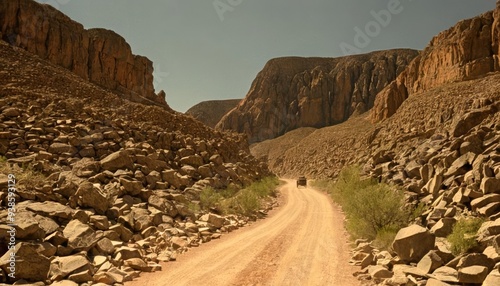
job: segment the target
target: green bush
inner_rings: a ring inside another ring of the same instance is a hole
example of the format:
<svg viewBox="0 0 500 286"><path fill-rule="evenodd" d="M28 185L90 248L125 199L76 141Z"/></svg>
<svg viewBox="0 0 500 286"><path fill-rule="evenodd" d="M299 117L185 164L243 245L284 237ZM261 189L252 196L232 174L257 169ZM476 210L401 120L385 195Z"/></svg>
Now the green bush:
<svg viewBox="0 0 500 286"><path fill-rule="evenodd" d="M452 232L447 238L450 243L451 247L451 251L454 255L458 255L466 253L474 248L478 246L477 237L477 232L485 220L481 218L460 218L453 227Z"/></svg>
<svg viewBox="0 0 500 286"><path fill-rule="evenodd" d="M200 195L200 205L203 209L216 208L221 213L229 214L229 213L249 215L257 211L261 208L261 201L267 197L271 196L275 196L276 187L278 186L279 182L278 178L274 177L267 177L244 188L239 190L234 187L230 187L224 190L219 191L212 188L205 188Z"/></svg>
<svg viewBox="0 0 500 286"><path fill-rule="evenodd" d="M346 215L347 221L346 227L353 238L367 238L373 240L383 248L391 244L388 242L396 235L397 231L407 223L411 215L412 211L405 208L404 192L384 183L378 183L378 181L372 178L362 178L359 166L350 166L341 171L336 182L321 182L315 185L328 191L336 202L340 204Z"/></svg>
<svg viewBox="0 0 500 286"><path fill-rule="evenodd" d="M240 214L249 215L259 210L261 206L260 199L257 193L254 192L248 189L244 189L234 198L232 206L235 211Z"/></svg>
<svg viewBox="0 0 500 286"><path fill-rule="evenodd" d="M207 209L216 207L219 202L223 199L223 196L214 189L210 187L206 187L201 191L200 196L200 205L203 209Z"/></svg>

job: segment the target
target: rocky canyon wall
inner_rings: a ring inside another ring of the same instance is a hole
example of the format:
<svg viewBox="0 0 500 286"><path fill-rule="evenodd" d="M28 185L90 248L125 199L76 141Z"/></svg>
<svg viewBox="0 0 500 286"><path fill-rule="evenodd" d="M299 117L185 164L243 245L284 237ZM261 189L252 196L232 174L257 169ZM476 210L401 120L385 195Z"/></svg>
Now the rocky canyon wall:
<svg viewBox="0 0 500 286"><path fill-rule="evenodd" d="M255 79L245 99L234 109L223 117L216 127L219 129L236 131L247 135L251 143L274 138L300 127L322 127L340 123L348 119L351 115L368 111L373 105L377 93L396 78L417 55L419 51L404 49L381 51L368 54L335 58L311 58L289 57L273 59L269 61Z"/></svg>
<svg viewBox="0 0 500 286"><path fill-rule="evenodd" d="M164 92L155 95L153 83L153 63L145 57L133 55L129 44L119 35L111 31L103 29L92 29L86 30L81 24L74 21L51 6L43 4L30 0L6 0L0 2L0 25L1 39L12 45L26 50L52 63L63 67L83 78L122 95L129 100L150 104L166 105Z"/></svg>
<svg viewBox="0 0 500 286"><path fill-rule="evenodd" d="M432 39L430 43L397 79L388 86L377 96L371 116L372 121L376 122L392 116L407 97L447 83L473 79L491 72L500 70L499 59L500 54L499 47L500 25L500 2L497 2L497 8L492 12L485 13L474 18L461 21L451 28L440 33Z"/></svg>

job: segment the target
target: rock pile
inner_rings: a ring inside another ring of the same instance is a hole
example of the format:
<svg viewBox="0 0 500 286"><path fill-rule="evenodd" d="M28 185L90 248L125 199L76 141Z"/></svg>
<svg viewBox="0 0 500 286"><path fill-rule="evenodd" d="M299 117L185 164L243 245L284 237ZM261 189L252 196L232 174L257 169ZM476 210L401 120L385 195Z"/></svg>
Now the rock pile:
<svg viewBox="0 0 500 286"><path fill-rule="evenodd" d="M43 181L26 184L27 178L18 182L15 198L15 252L17 257L15 279L8 278L10 252L6 252L12 230L9 226L7 204L8 199L6 174L0 175L0 242L2 253L0 260L0 282L12 282L19 279L47 284L68 280L78 283L120 284L133 278L141 271L154 271L160 269L159 262L172 260L188 248L214 239L247 223L247 218L200 212L198 206L200 192L204 187L224 188L230 185L240 186L269 175L266 166L249 155L248 143L240 136L216 132L193 119L161 107L129 102L79 78L62 68L52 65L22 50L0 42L0 84L4 87L0 92L0 154L6 161L1 164L25 166L45 175ZM13 175L21 174L23 169L14 169Z"/></svg>
<svg viewBox="0 0 500 286"><path fill-rule="evenodd" d="M479 80L457 84L441 93L434 90L418 95L419 101L414 98L405 103L396 114L371 136L373 150L365 169L372 176L404 188L410 204L424 203L427 209L419 219L416 225L400 230L392 246L393 253L375 251L369 244L359 243L353 260L365 269L358 274L363 278L387 285L459 285L465 284L500 285L500 249L498 243L500 236L500 142L500 99L498 79L500 75L496 74ZM450 254L447 238L458 218L471 216L486 218L476 237L479 246L470 253L457 256ZM444 106L450 99L451 94L455 96L455 103L449 108L458 108L447 117L449 110L432 106ZM447 119L440 123L430 123L431 109L434 116ZM433 102L426 106L423 102Z"/></svg>

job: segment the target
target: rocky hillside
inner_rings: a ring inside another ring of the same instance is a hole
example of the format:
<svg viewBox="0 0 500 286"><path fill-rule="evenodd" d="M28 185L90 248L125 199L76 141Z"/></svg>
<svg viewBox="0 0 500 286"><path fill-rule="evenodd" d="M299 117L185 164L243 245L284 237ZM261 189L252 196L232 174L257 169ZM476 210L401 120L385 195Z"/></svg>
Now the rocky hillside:
<svg viewBox="0 0 500 286"><path fill-rule="evenodd" d="M83 79L90 81L125 97L130 100L147 104L158 104L166 106L165 95L162 91L155 95L153 83L153 63L145 57L134 55L128 43L120 36L112 31L101 29L94 29L86 30L81 24L74 21L49 5L38 3L32 0L10 0L0 2L0 39L14 46L18 47L71 71Z"/></svg>
<svg viewBox="0 0 500 286"><path fill-rule="evenodd" d="M258 158L266 159L271 170L280 176L288 178L296 178L297 176L304 175L310 178L334 178L343 166L353 164L363 160L367 155L368 145L364 139L365 134L372 132L375 128L368 119L368 114L356 116L341 124L314 130L313 128L301 128L290 132L277 138L250 145L252 154Z"/></svg>
<svg viewBox="0 0 500 286"><path fill-rule="evenodd" d="M405 71L400 74L396 80L389 85L377 96L372 113L372 121L378 121L393 115L405 99L412 95L446 83L472 79L500 69L499 33L500 29L500 7L494 11L486 13L477 17L461 21L451 28L442 32L433 38L429 44L411 63Z"/></svg>
<svg viewBox="0 0 500 286"><path fill-rule="evenodd" d="M368 139L370 148L364 170L373 177L377 177L403 189L410 204L424 204L427 210L415 221L420 225L413 225L400 231L393 244L394 252L383 252L375 258L366 244L360 248L355 260L366 269L359 276L380 283L386 279L390 286L397 282L402 284L427 280L432 285L443 283L450 285L498 285L500 281L498 267L500 260L500 156L500 72L479 79L444 85L409 98L384 125L379 125ZM467 217L479 217L485 220L475 238L478 246L461 255L452 255L447 237L458 220Z"/></svg>
<svg viewBox="0 0 500 286"><path fill-rule="evenodd" d="M343 122L353 115L365 112L373 106L376 94L395 79L418 54L416 50L398 50L374 52L369 54L343 57L339 58L307 58L291 57L274 59L269 61L255 79L245 99L233 110L223 117L216 127L221 130L230 130L246 134L252 143L274 138L300 127L313 127L318 128L333 125Z"/></svg>
<svg viewBox="0 0 500 286"><path fill-rule="evenodd" d="M237 106L241 101L241 99L231 99L229 100L217 100L205 101L197 104L186 111L186 114L192 116L196 119L200 121L210 127L214 128L224 115Z"/></svg>
<svg viewBox="0 0 500 286"><path fill-rule="evenodd" d="M245 137L217 132L188 116L173 112L165 107L131 102L59 66L0 40L0 205L0 283L24 279L30 282L43 282L48 285L55 281L68 280L78 284L90 282L111 285L131 280L141 271L154 271L160 269L159 262L173 260L179 252L208 241L245 224L247 219L235 216L223 216L199 211L200 191L206 187L222 188L246 184L269 174L265 165L251 157ZM15 236L15 278L10 278L10 243ZM14 185L16 190L9 193L7 188ZM15 201L15 210L7 208Z"/></svg>

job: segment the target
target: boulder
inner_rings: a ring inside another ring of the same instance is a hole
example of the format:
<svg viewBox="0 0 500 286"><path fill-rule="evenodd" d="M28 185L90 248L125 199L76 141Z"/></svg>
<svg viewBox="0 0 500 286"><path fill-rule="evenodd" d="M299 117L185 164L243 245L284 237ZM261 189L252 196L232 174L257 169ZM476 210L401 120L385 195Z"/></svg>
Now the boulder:
<svg viewBox="0 0 500 286"><path fill-rule="evenodd" d="M414 160L413 160L406 165L404 170L408 177L413 178L420 179L421 177L420 168L421 170L421 165L419 164Z"/></svg>
<svg viewBox="0 0 500 286"><path fill-rule="evenodd" d="M484 177L481 182L480 189L484 194L499 193L500 193L500 179L495 178L491 177Z"/></svg>
<svg viewBox="0 0 500 286"><path fill-rule="evenodd" d="M151 271L151 267L148 266L148 265L143 259L139 258L131 258L124 261L124 265L131 267L132 269L146 272L150 272Z"/></svg>
<svg viewBox="0 0 500 286"><path fill-rule="evenodd" d="M400 259L406 262L419 262L430 250L434 249L435 243L435 236L426 229L418 225L411 225L411 226L401 229L397 234L392 245L395 252L396 252Z"/></svg>
<svg viewBox="0 0 500 286"><path fill-rule="evenodd" d="M201 156L197 155L192 155L190 156L189 156L181 158L180 163L183 165L189 165L197 168L198 167L202 166L204 163L203 159Z"/></svg>
<svg viewBox="0 0 500 286"><path fill-rule="evenodd" d="M436 236L437 237L446 237L450 234L451 234L454 224L456 223L456 218L446 217L441 219L431 228L430 232Z"/></svg>
<svg viewBox="0 0 500 286"><path fill-rule="evenodd" d="M16 214L15 219L16 238L20 239L33 240L40 240L45 237L45 233L44 229L40 226L39 222L35 219L35 215L33 213L24 211L24 212L21 211Z"/></svg>
<svg viewBox="0 0 500 286"><path fill-rule="evenodd" d="M174 236L174 237L171 238L172 247L177 250L177 249L181 249L186 247L188 246L188 242L184 239L183 238Z"/></svg>
<svg viewBox="0 0 500 286"><path fill-rule="evenodd" d="M82 255L73 255L71 256L61 257L57 257L53 259L51 263L49 276L51 280L60 280L65 278L69 276L70 274L84 270L88 270L92 268L90 261L86 257Z"/></svg>
<svg viewBox="0 0 500 286"><path fill-rule="evenodd" d="M73 209L60 203L51 201L46 201L44 202L32 202L28 205L27 205L26 209L38 214L48 217L55 218L60 218L66 220L72 218L74 211Z"/></svg>
<svg viewBox="0 0 500 286"><path fill-rule="evenodd" d="M224 217L214 214L209 214L208 217L207 222L214 226L216 228L220 229L226 223L226 219Z"/></svg>
<svg viewBox="0 0 500 286"><path fill-rule="evenodd" d="M497 268L496 270L491 271L488 275L483 282L482 286L495 286L500 285L500 273Z"/></svg>
<svg viewBox="0 0 500 286"><path fill-rule="evenodd" d="M451 267L445 266L443 266L438 268L432 273L432 277L436 278L436 279L441 281L453 283L457 283L458 281L458 271L455 269Z"/></svg>
<svg viewBox="0 0 500 286"><path fill-rule="evenodd" d="M480 109L478 110L471 111L465 114L457 121L455 123L451 128L451 134L455 137L459 137L464 135L468 133L470 129L471 129L483 121L489 115L491 111L488 109Z"/></svg>
<svg viewBox="0 0 500 286"><path fill-rule="evenodd" d="M114 249L115 250L112 242L109 238L105 237L104 237L96 243L96 248L100 253L108 255L114 253Z"/></svg>
<svg viewBox="0 0 500 286"><path fill-rule="evenodd" d="M377 280L382 279L387 279L392 277L393 275L393 273L386 268L380 265L372 265L367 267L368 272L372 278Z"/></svg>
<svg viewBox="0 0 500 286"><path fill-rule="evenodd" d="M472 210L474 211L487 205L491 203L495 203L500 202L500 194L487 194L483 196L472 200L471 203Z"/></svg>
<svg viewBox="0 0 500 286"><path fill-rule="evenodd" d="M469 267L474 266L483 266L487 268L487 273L491 270L492 270L495 265L495 264L492 259L488 258L485 254L479 253L473 253L466 255L460 259L457 265L457 267L460 271L460 269Z"/></svg>
<svg viewBox="0 0 500 286"><path fill-rule="evenodd" d="M500 234L500 219L496 219L495 221L487 221L483 223L477 232L478 241L483 241L487 239L488 237L495 236Z"/></svg>
<svg viewBox="0 0 500 286"><path fill-rule="evenodd" d="M58 142L51 144L48 150L50 153L59 155L64 153L68 153L72 155L76 154L78 151L75 147L68 144L62 143L56 143Z"/></svg>
<svg viewBox="0 0 500 286"><path fill-rule="evenodd" d="M138 195L141 191L143 187L143 186L142 182L138 181L129 180L125 178L120 178L120 183L123 187L124 188L126 193L132 196L134 196Z"/></svg>
<svg viewBox="0 0 500 286"><path fill-rule="evenodd" d="M68 239L68 247L76 251L82 250L86 251L93 247L102 236L103 235L96 235L96 232L89 226L83 223L76 219L69 222L64 229L63 232L64 237Z"/></svg>
<svg viewBox="0 0 500 286"><path fill-rule="evenodd" d="M134 168L134 162L128 153L124 151L118 151L109 155L100 161L100 163L102 167L102 169L107 170L113 172L120 169L126 169L133 170Z"/></svg>
<svg viewBox="0 0 500 286"><path fill-rule="evenodd" d="M441 258L436 252L436 251L433 250L429 252L418 262L417 267L423 271L427 273L431 273L438 268L442 266L443 266L443 262Z"/></svg>
<svg viewBox="0 0 500 286"><path fill-rule="evenodd" d="M10 251L6 252L0 259L0 268L6 273L11 273L15 271L16 280L23 279L30 281L45 281L47 278L51 264L50 259L41 254L37 250L39 245L32 243L20 242L15 245L15 252ZM15 268L10 269L13 255L16 257L15 264Z"/></svg>
<svg viewBox="0 0 500 286"><path fill-rule="evenodd" d="M481 284L482 284L488 275L489 271L487 267L483 266L475 265L477 266L471 266L462 268L458 270L458 279L460 283Z"/></svg>
<svg viewBox="0 0 500 286"><path fill-rule="evenodd" d="M144 257L143 256L140 250L136 248L124 246L117 248L115 252L115 257L123 260L127 260L133 258L137 258L141 259Z"/></svg>
<svg viewBox="0 0 500 286"><path fill-rule="evenodd" d="M83 182L78 189L73 199L77 200L78 205L82 207L88 207L92 208L99 214L105 214L106 210L110 207L110 199L105 191L101 188L100 184L93 184L89 182Z"/></svg>

